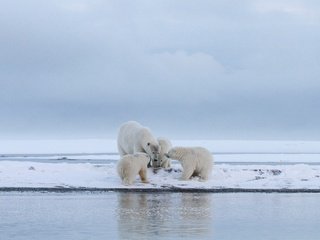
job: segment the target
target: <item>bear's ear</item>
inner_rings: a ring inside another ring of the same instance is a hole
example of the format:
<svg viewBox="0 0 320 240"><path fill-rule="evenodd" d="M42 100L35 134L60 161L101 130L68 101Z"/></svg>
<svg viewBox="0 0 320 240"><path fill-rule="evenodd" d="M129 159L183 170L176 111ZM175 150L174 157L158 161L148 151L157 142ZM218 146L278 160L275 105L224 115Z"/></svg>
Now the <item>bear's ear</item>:
<svg viewBox="0 0 320 240"><path fill-rule="evenodd" d="M148 142L147 145L150 146L150 142Z"/></svg>

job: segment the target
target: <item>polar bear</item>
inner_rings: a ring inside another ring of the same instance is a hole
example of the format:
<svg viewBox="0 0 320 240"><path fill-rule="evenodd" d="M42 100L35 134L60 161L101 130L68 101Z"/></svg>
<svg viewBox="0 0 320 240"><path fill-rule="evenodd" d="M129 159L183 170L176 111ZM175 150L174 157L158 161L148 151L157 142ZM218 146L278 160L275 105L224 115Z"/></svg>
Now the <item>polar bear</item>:
<svg viewBox="0 0 320 240"><path fill-rule="evenodd" d="M170 149L166 156L172 159L179 160L183 168L182 177L181 175L181 180L187 180L194 176L199 176L201 181L207 181L212 171L213 165L213 158L210 152L206 149L202 147L175 147Z"/></svg>
<svg viewBox="0 0 320 240"><path fill-rule="evenodd" d="M165 156L172 147L172 145L169 139L163 138L162 137L160 138L161 137L157 138L159 145L161 150L160 151L159 157L160 161L160 167L166 168L170 168L171 166L171 159Z"/></svg>
<svg viewBox="0 0 320 240"><path fill-rule="evenodd" d="M148 183L147 176L147 164L149 163L150 159L149 155L145 153L138 153L134 154L129 154L122 157L119 161L117 167L117 171L124 185L132 185L135 180L136 177L139 173L142 182L144 183Z"/></svg>
<svg viewBox="0 0 320 240"><path fill-rule="evenodd" d="M160 147L157 141L148 128L143 126L137 122L133 121L129 121L121 125L118 134L117 142L118 148L119 153L121 157L127 154L133 154L139 152L143 152L148 154L151 158L151 165L149 162L148 166L151 166L157 167L159 159Z"/></svg>

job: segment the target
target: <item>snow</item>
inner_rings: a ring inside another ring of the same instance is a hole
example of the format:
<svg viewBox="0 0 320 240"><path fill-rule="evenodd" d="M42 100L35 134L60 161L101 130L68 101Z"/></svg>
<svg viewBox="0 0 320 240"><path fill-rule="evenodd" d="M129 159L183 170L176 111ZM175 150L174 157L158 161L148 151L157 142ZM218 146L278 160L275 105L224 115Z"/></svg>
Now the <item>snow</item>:
<svg viewBox="0 0 320 240"><path fill-rule="evenodd" d="M148 168L148 176L150 183L146 184L141 183L138 175L135 184L130 188L162 188L166 187L191 188L239 188L262 189L279 189L283 188L292 189L320 189L320 165L295 164L293 165L246 165L216 164L211 177L207 182L202 182L197 178L187 181L183 181L179 180L182 169L178 162L173 162L173 169L167 170L162 169L156 172ZM77 163L47 163L31 162L9 161L2 161L0 165L0 187L55 187L114 188L127 188L127 186L123 186L116 172L116 162L105 164Z"/></svg>
<svg viewBox="0 0 320 240"><path fill-rule="evenodd" d="M180 188L215 189L228 188L251 189L320 189L320 142L278 142L256 141L173 141L173 145L192 146L204 146L212 152L215 160L215 164L211 178L205 182L199 181L198 177L185 182L180 180L182 168L178 161L172 161L172 169L167 170L161 169L156 172L148 168L148 176L150 183L144 185L137 176L136 182L128 188L136 189L147 188ZM122 185L116 171L116 166L120 156L116 154L116 140L89 140L6 141L0 141L0 188L18 187L47 188L112 188L112 189L129 187Z"/></svg>

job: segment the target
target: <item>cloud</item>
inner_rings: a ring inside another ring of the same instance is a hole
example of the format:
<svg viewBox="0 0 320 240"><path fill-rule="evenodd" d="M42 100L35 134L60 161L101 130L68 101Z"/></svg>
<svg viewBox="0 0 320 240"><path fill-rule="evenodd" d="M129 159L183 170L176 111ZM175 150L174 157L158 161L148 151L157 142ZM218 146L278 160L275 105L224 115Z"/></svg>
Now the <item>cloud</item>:
<svg viewBox="0 0 320 240"><path fill-rule="evenodd" d="M256 132L258 137L265 136L266 132L283 132L283 136L301 126L300 131L319 132L316 122L320 117L316 110L320 85L318 80L320 76L319 66L320 36L317 20L320 5L315 1L203 1L199 2L189 1L53 1L43 2L34 0L17 4L11 1L2 1L0 11L0 27L2 31L0 41L0 105L1 109L0 130L5 130L9 133L16 131L40 131L63 132L95 135L117 127L124 120L135 119L170 133L184 134L188 128L194 137L210 136L215 138L218 131L220 136L245 137L248 131Z"/></svg>
<svg viewBox="0 0 320 240"><path fill-rule="evenodd" d="M188 54L187 52L183 51L177 51L172 53L168 52L157 53L150 56L153 61L153 65L160 66L163 72L180 72L186 75L182 77L187 77L190 73L198 75L200 80L206 77L201 74L213 75L212 74L222 73L225 70L221 63L214 59L214 57L209 54L198 52Z"/></svg>
<svg viewBox="0 0 320 240"><path fill-rule="evenodd" d="M91 1L91 2L86 0L84 1L78 0L76 1L71 0L67 1L57 1L56 4L63 10L72 12L77 13L84 13L90 10L91 8L92 2L96 2L97 1Z"/></svg>
<svg viewBox="0 0 320 240"><path fill-rule="evenodd" d="M306 1L296 0L294 1L282 0L280 1L256 1L255 4L255 9L260 13L276 13L283 14L294 17L298 18L306 23L311 24L315 24L319 25L320 23L320 16L319 18L320 9L314 1Z"/></svg>

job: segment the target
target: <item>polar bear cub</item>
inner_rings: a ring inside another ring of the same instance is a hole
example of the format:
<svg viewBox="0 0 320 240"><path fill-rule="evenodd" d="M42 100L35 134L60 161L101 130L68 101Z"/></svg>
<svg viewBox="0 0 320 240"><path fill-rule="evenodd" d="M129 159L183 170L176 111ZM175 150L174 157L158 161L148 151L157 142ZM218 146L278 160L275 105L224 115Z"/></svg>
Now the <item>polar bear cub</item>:
<svg viewBox="0 0 320 240"><path fill-rule="evenodd" d="M139 152L147 153L151 158L151 162L153 167L157 167L159 160L160 147L158 142L152 134L149 128L143 126L137 122L133 121L129 121L121 125L118 134L117 142L118 148L119 153L121 157L127 154L133 154Z"/></svg>
<svg viewBox="0 0 320 240"><path fill-rule="evenodd" d="M181 175L181 180L189 180L193 176L199 176L201 181L207 181L212 171L213 165L213 158L210 152L206 149L202 147L175 147L171 148L166 156L172 159L178 160L181 164L183 168L182 177Z"/></svg>
<svg viewBox="0 0 320 240"><path fill-rule="evenodd" d="M150 161L150 157L145 153L138 153L134 154L131 154L123 156L119 161L117 166L117 170L120 177L124 185L132 185L134 182L137 175L139 174L142 182L144 183L148 183L147 176L147 165Z"/></svg>
<svg viewBox="0 0 320 240"><path fill-rule="evenodd" d="M159 157L160 161L160 167L166 168L170 168L171 166L171 159L166 156L165 156L172 147L172 145L169 139L160 137L158 138L157 139L161 150L160 151Z"/></svg>

